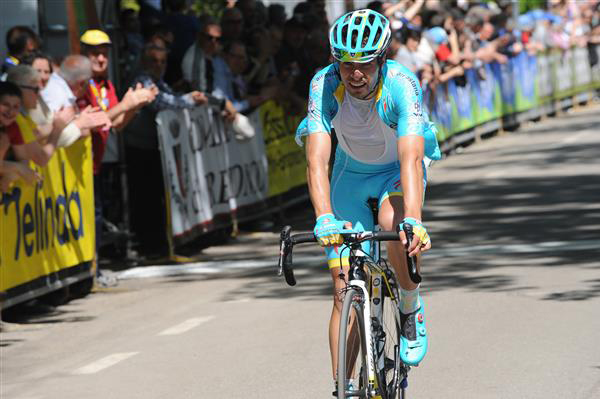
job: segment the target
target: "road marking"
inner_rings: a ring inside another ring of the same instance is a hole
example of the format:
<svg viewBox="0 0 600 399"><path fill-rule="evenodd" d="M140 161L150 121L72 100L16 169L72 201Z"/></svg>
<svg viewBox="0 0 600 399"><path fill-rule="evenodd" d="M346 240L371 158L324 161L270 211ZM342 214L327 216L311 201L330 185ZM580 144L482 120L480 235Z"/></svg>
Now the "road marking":
<svg viewBox="0 0 600 399"><path fill-rule="evenodd" d="M492 179L497 178L501 176L506 175L506 170L497 170L486 173L483 177L486 179Z"/></svg>
<svg viewBox="0 0 600 399"><path fill-rule="evenodd" d="M176 335L184 333L204 323L214 319L214 316L205 316L207 317L195 318L189 319L177 325L167 329L158 334L159 336L170 335Z"/></svg>
<svg viewBox="0 0 600 399"><path fill-rule="evenodd" d="M251 299L249 298L243 298L239 299L235 299L224 301L224 303L234 304L239 303L246 303L251 301Z"/></svg>
<svg viewBox="0 0 600 399"><path fill-rule="evenodd" d="M93 374L112 366L135 355L140 352L128 352L126 353L118 353L110 355L96 361L78 369L73 372L73 374L85 375L86 374Z"/></svg>
<svg viewBox="0 0 600 399"><path fill-rule="evenodd" d="M560 142L560 145L570 144L579 140L584 136L591 132L590 130L584 130L572 136L570 136L564 139Z"/></svg>

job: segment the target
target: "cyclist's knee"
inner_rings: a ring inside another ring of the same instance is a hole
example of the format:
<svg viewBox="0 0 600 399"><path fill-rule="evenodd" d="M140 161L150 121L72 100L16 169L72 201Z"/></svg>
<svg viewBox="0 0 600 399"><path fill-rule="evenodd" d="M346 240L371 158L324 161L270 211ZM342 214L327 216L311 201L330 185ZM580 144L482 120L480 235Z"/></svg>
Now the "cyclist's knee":
<svg viewBox="0 0 600 399"><path fill-rule="evenodd" d="M333 295L334 305L339 312L340 312L344 296L344 290L346 286L346 282L339 277L339 268L336 268L337 272L332 270L333 284Z"/></svg>

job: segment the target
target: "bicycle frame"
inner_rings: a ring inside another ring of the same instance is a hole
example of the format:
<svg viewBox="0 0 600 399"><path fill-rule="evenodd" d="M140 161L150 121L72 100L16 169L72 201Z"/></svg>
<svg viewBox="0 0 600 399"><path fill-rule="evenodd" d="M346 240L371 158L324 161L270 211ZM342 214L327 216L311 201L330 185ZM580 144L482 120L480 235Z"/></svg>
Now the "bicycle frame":
<svg viewBox="0 0 600 399"><path fill-rule="evenodd" d="M349 258L350 267L349 272L348 288L352 287L361 291L365 305L363 309L364 319L363 317L364 329L366 335L365 339L374 349L377 343L374 338L372 324L374 318L381 322L383 310L383 284L387 284L389 292L393 294L387 278L382 272L374 268L370 270L370 276L367 282L367 278L361 278L364 274L365 260L368 258L378 264L380 256L380 246L378 241L372 241L371 250L371 255L367 256L360 248L360 244L355 244L350 247L351 254ZM372 398L376 399L381 397L378 393L379 388L376 373L385 368L385 356L379 356L377 360L373 358L374 350L368 350L366 354L368 369L368 389Z"/></svg>
<svg viewBox="0 0 600 399"><path fill-rule="evenodd" d="M399 241L397 232L371 231L349 232L345 239L345 243L350 251L347 288L352 287L361 292L365 306L363 306L365 340L369 348L366 352L367 368L367 387L370 398L381 399L378 372L385 371L385 356L379 356L379 348L375 346L382 342L374 335L373 324L374 317L380 323L382 322L384 287L386 286L392 300L396 294L392 288L387 275L381 267L379 241ZM291 235L291 226L285 226L281 232L280 245L280 256L278 264L278 276L284 275L287 285L294 286L296 282L293 271L292 260L292 250L294 245L302 243L317 242L316 237L310 233L303 233ZM406 385L406 377L410 367L400 363L400 367L395 367L394 381L398 388L404 389ZM372 242L369 256L362 251L360 243L367 240ZM414 280L410 268L415 265L416 260L409 257L409 276ZM412 232L404 228L410 243ZM400 325L399 314L395 311L396 324ZM369 267L365 262L373 262L377 267ZM420 275L415 271L414 275L420 282ZM370 275L367 279L365 267L370 271ZM341 277L345 279L342 268ZM383 387L386 393L388 387ZM405 377L401 382L400 377Z"/></svg>

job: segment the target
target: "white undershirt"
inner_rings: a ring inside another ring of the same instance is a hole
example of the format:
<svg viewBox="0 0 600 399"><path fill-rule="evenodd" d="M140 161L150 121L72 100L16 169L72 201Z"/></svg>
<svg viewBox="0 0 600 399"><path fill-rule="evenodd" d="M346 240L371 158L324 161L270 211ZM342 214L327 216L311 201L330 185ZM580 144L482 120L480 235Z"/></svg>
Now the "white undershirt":
<svg viewBox="0 0 600 399"><path fill-rule="evenodd" d="M338 140L339 144L344 151L360 162L371 164L387 164L398 160L396 132L384 123L379 116L375 106L375 99L363 100L352 97L346 92L340 108L332 121Z"/></svg>

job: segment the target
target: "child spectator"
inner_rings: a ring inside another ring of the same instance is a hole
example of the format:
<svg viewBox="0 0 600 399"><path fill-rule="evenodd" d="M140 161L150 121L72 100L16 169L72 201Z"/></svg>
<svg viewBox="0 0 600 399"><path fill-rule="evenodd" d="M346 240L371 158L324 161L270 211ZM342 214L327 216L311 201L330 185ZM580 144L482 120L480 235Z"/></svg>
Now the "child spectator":
<svg viewBox="0 0 600 399"><path fill-rule="evenodd" d="M21 135L20 128L16 121L21 105L21 92L18 86L10 82L0 82L0 191L7 191L12 182L21 179L30 185L41 180L40 174L28 167L27 163L23 162L18 162L12 151L11 144L19 142Z"/></svg>

